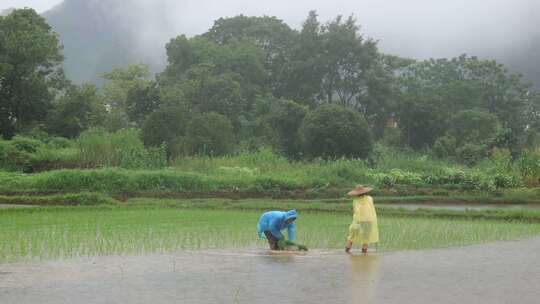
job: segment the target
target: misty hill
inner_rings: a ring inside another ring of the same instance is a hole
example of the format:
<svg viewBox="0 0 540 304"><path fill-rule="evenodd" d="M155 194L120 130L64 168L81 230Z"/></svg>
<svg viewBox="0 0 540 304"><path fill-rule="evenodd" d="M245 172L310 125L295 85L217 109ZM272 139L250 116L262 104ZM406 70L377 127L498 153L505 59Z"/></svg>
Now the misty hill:
<svg viewBox="0 0 540 304"><path fill-rule="evenodd" d="M143 62L149 64L156 69L160 68L160 60L149 58L140 46L136 28L144 26L144 20L138 20L130 14L130 8L125 6L124 1L116 0L67 0L43 14L43 15L59 35L64 48L65 60L65 69L69 78L77 82L90 81L98 84L101 80L100 75L115 68ZM164 48L164 44L154 47L160 49Z"/></svg>
<svg viewBox="0 0 540 304"><path fill-rule="evenodd" d="M5 16L11 13L14 9L15 8L10 8L3 10L0 12L0 16Z"/></svg>
<svg viewBox="0 0 540 304"><path fill-rule="evenodd" d="M87 81L100 82L99 75L114 68L136 63L148 63L154 73L164 68L166 62L164 46L169 39L181 34L193 35L201 33L210 28L213 20L221 17L232 16L242 13L256 15L268 14L283 18L291 27L298 28L310 9L320 8L321 1L299 2L291 13L282 10L287 4L279 0L269 3L261 3L258 8L246 7L243 1L228 1L226 5L217 6L210 1L202 0L195 2L190 2L171 0L155 0L151 1L135 0L67 0L43 14L59 35L65 47L66 60L65 65L68 76L76 82ZM380 41L380 50L407 57L417 58L457 56L463 53L496 60L509 66L512 71L524 74L525 78L531 81L540 89L540 37L534 23L536 19L527 19L529 23L522 22L513 28L511 20L502 28L508 28L504 34L495 29L491 32L476 31L474 36L456 35L450 30L422 39L422 34L429 29L428 24L421 24L414 30L401 28L397 20L395 26L381 25L375 15L381 13L370 6L371 15L361 15L359 23L365 26L367 34ZM346 14L352 10L350 2L341 1ZM446 41L445 45L435 46L439 41ZM525 6L518 9L519 12L527 10ZM444 5L440 4L437 8L444 9ZM478 17L475 10L471 16ZM402 16L409 21L411 16ZM400 40L402 35L409 40ZM489 15L491 19L499 17ZM486 37L483 41L477 37ZM363 7L359 1L357 6Z"/></svg>

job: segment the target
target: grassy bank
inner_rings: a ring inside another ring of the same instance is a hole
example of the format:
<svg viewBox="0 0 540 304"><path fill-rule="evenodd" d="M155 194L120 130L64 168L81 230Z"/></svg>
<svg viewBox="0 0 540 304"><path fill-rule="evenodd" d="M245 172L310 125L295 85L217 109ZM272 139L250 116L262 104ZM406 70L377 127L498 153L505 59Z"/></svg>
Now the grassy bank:
<svg viewBox="0 0 540 304"><path fill-rule="evenodd" d="M370 161L354 159L291 161L269 150L241 153L233 156L213 157L200 156L192 157L181 157L169 163L169 167L145 165L151 157L140 146L141 153L132 155L131 151L119 149L122 145L117 143L118 149L108 145L87 147L81 150L85 156L78 169L71 165L65 167L72 169L54 170L29 175L18 172L0 172L0 192L92 192L133 194L144 193L208 193L212 192L237 193L251 193L278 196L296 191L307 197L324 197L340 195L347 189L358 183L376 186L382 194L387 193L397 195L449 195L466 192L496 192L525 186L524 178L515 166L500 165L495 161L487 160L474 168L470 168L446 161L432 159L428 157L408 152L388 150ZM38 144L35 151L41 151Z"/></svg>
<svg viewBox="0 0 540 304"><path fill-rule="evenodd" d="M2 230L0 237L0 261L4 262L28 259L45 259L91 255L134 254L153 252L163 252L186 249L238 248L248 246L256 246L265 247L265 243L256 239L255 228L260 212L252 210L206 210L141 206L135 207L61 207L42 209L12 209L0 210L0 223ZM408 218L380 215L381 244L378 249L384 251L441 247L513 239L540 234L540 223L436 219L424 218ZM298 231L299 241L305 243L311 248L342 248L351 214L307 211L301 214Z"/></svg>
<svg viewBox="0 0 540 304"><path fill-rule="evenodd" d="M426 185L421 179L414 182L404 180L402 184L392 186L384 184L385 176L380 179L368 176L369 169L356 169L345 166L343 170L353 171L355 176L329 172L310 173L309 169L300 176L291 175L278 170L271 173L251 173L239 169L229 170L224 170L220 173L190 172L172 168L159 170L130 170L115 168L88 170L77 169L52 171L35 174L27 174L0 172L0 193L23 193L94 192L133 195L148 193L243 193L258 196L262 195L278 197L291 194L302 195L306 197L332 197L342 196L346 190L358 183L378 185L378 191L382 194L413 195L422 193L440 195L453 195L461 193L479 193L483 188L482 183L491 181L479 175L465 175L464 180L456 179L450 175L440 179L438 183L431 181L431 185ZM496 188L484 192L497 193Z"/></svg>
<svg viewBox="0 0 540 304"><path fill-rule="evenodd" d="M0 204L28 205L43 206L75 206L113 204L119 203L111 197L97 193L86 193L48 195L17 195L13 196L5 195L0 195Z"/></svg>

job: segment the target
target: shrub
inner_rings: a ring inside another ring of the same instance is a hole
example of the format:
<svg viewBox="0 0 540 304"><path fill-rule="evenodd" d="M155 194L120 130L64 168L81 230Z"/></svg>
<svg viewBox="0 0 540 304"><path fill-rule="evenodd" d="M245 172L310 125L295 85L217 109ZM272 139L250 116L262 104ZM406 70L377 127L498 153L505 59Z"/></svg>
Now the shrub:
<svg viewBox="0 0 540 304"><path fill-rule="evenodd" d="M459 139L459 143L465 143L488 144L493 141L501 129L501 125L496 115L480 110L476 110L466 110L456 113L450 120L450 124L449 133L456 138Z"/></svg>
<svg viewBox="0 0 540 304"><path fill-rule="evenodd" d="M91 168L111 166L126 168L146 168L163 167L166 163L164 147L147 150L144 146L139 136L139 132L134 129L123 129L111 134L101 129L91 129L81 134L78 141L78 145L80 156L81 167Z"/></svg>
<svg viewBox="0 0 540 304"><path fill-rule="evenodd" d="M47 146L50 148L57 149L70 148L74 146L73 142L67 139L68 138L58 137L53 137L47 140Z"/></svg>
<svg viewBox="0 0 540 304"><path fill-rule="evenodd" d="M79 167L79 154L77 149L73 148L57 149L49 148L48 146L44 146L34 153L29 155L29 157L23 169L25 173L39 172L49 170L69 168L75 168Z"/></svg>
<svg viewBox="0 0 540 304"><path fill-rule="evenodd" d="M17 150L29 153L33 153L37 151L43 144L41 141L35 139L24 137L19 136L15 136L11 141L11 145L17 149Z"/></svg>
<svg viewBox="0 0 540 304"><path fill-rule="evenodd" d="M455 155L456 148L457 146L457 142L456 138L450 135L444 135L446 136L439 137L435 142L432 149L434 155L440 158L447 158Z"/></svg>
<svg viewBox="0 0 540 304"><path fill-rule="evenodd" d="M301 151L301 147L298 133L303 120L308 110L303 106L292 101L286 100L275 100L270 107L270 111L267 116L266 120L273 130L276 132L278 140L278 149L290 157L296 157Z"/></svg>
<svg viewBox="0 0 540 304"><path fill-rule="evenodd" d="M484 146L470 143L468 143L456 149L456 154L460 162L461 162L470 167L471 167L478 163L481 159L485 157L485 150L486 150Z"/></svg>
<svg viewBox="0 0 540 304"><path fill-rule="evenodd" d="M158 110L149 115L143 126L143 137L145 145L155 147L160 147L165 143L167 147L167 151L169 159L175 158L180 152L181 143L178 139L186 134L186 130L189 120L189 116L187 111L180 107L166 107Z"/></svg>
<svg viewBox="0 0 540 304"><path fill-rule="evenodd" d="M307 114L303 122L300 132L303 144L303 149L306 154L311 157L334 158L346 157L361 158L366 158L371 153L373 146L371 131L364 117L354 110L336 105L326 104Z"/></svg>
<svg viewBox="0 0 540 304"><path fill-rule="evenodd" d="M401 141L402 133L400 129L398 128L386 127L383 132L383 137L382 135L381 141L384 145L392 147L397 147L401 146Z"/></svg>
<svg viewBox="0 0 540 304"><path fill-rule="evenodd" d="M13 145L11 141L6 141L0 140L0 169L8 171L14 171L21 170L24 166L29 156L29 153L18 149Z"/></svg>
<svg viewBox="0 0 540 304"><path fill-rule="evenodd" d="M525 150L519 159L519 167L520 171L525 183L530 186L540 186L540 149L535 150Z"/></svg>
<svg viewBox="0 0 540 304"><path fill-rule="evenodd" d="M80 86L68 86L66 90L49 114L47 120L47 125L50 133L65 137L74 138L78 136L83 131L92 126L99 126L104 122L107 111L105 106L98 92L98 88L93 85L87 84L83 84Z"/></svg>

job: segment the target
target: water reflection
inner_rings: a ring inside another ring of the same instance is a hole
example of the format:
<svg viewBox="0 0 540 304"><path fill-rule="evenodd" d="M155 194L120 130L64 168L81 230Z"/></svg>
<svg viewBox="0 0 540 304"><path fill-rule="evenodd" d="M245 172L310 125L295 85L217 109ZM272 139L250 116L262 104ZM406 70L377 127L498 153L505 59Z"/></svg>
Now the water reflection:
<svg viewBox="0 0 540 304"><path fill-rule="evenodd" d="M378 276L379 264L379 257L376 255L351 255L350 259L351 281L352 303L374 303L376 296L375 294Z"/></svg>

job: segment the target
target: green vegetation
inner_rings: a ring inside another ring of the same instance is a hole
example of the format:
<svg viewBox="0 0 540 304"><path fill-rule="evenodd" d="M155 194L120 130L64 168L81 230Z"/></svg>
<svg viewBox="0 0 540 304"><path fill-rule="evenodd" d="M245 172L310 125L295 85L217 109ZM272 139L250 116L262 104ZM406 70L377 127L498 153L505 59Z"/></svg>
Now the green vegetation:
<svg viewBox="0 0 540 304"><path fill-rule="evenodd" d="M296 192L308 197L337 196L356 183L372 184L385 193L416 195L451 195L484 192L492 193L525 187L537 187L540 183L540 153L537 146L540 95L533 91L520 79L495 62L464 56L456 58L417 62L380 53L374 40L364 37L356 20L339 16L325 23L320 22L316 13L311 11L298 32L275 17L235 17L218 20L208 32L189 38L181 34L166 45L168 66L154 78L146 65L138 65L113 70L103 75L105 82L102 88L86 85L73 85L61 72L62 55L59 41L45 21L31 9L21 9L0 18L0 82L0 99L5 106L0 113L0 124L4 140L0 141L0 193L67 193L92 192L131 196L147 193L239 193L280 197ZM13 67L25 66L24 75L15 73ZM18 48L27 50L19 55Z"/></svg>
<svg viewBox="0 0 540 304"><path fill-rule="evenodd" d="M306 161L290 161L268 149L252 152L241 153L235 156L212 157L206 156L184 157L178 158L166 169L155 170L130 168L159 168L165 164L165 151L161 149L145 149L134 130L122 130L112 134L98 130L91 130L84 133L72 148L61 148L56 155L49 144L38 144L34 153L15 149L11 141L4 145L26 156L29 161L23 162L22 167L34 170L52 164L63 164L68 167L91 168L106 167L102 169L74 169L56 170L32 174L0 172L0 193L57 192L79 192L83 191L126 194L131 196L147 192L158 193L213 193L218 192L281 196L296 193L307 197L328 196L341 197L346 189L358 183L376 185L380 194L391 195L420 195L453 196L465 193L476 193L480 191L495 195L529 184L537 172L530 169L523 178L518 167L501 165L500 159L489 160L472 169L410 153L401 153L384 150L375 157L371 165L366 161L350 159ZM55 161L63 156L67 159Z"/></svg>
<svg viewBox="0 0 540 304"><path fill-rule="evenodd" d="M139 254L187 249L239 248L249 246L266 247L265 243L257 239L255 228L260 212L252 211L205 210L175 208L167 208L143 206L132 207L59 207L0 210L0 223L2 230L0 237L0 261L4 262L28 259L45 259L92 255L129 254ZM531 236L540 233L540 224L536 223L489 221L453 220L422 218L407 218L387 216L382 215L379 219L381 242L378 249L384 251L454 246L499 240L506 240ZM332 213L302 212L298 228L298 241L310 248L342 248L351 218L350 214Z"/></svg>
<svg viewBox="0 0 540 304"><path fill-rule="evenodd" d="M63 58L58 37L44 19L31 9L21 9L0 17L0 168L0 203L48 206L21 210L0 210L0 261L85 255L137 253L183 249L226 248L256 245L254 226L260 210L294 208L303 211L301 242L312 248L341 248L350 216L350 201L341 199L344 193L357 183L374 185L378 203L414 202L491 203L539 203L540 169L540 94L496 62L463 55L458 58L416 61L380 53L375 40L363 36L355 18L337 17L323 24L313 10L298 31L274 17L238 17L219 19L206 33L188 38L181 34L166 45L168 65L154 77L145 64L115 69L103 75L103 87L72 84L62 71ZM461 211L388 208L378 204L381 217L382 250L426 248L523 237L540 233L540 213L533 210ZM274 200L158 200L144 197L316 198L312 201Z"/></svg>
<svg viewBox="0 0 540 304"><path fill-rule="evenodd" d="M497 150L509 151L513 164L537 153L540 121L540 95L521 79L497 62L463 55L456 58L416 61L380 53L376 40L363 36L356 18L339 16L324 23L320 21L316 12L311 11L298 32L276 17L252 17L240 16L219 19L206 33L188 38L184 35L174 36L166 46L168 65L154 76L144 64L114 69L102 75L104 82L101 88L86 84L74 86L61 71L63 58L58 38L46 21L31 9L20 9L0 18L0 80L0 97L4 105L0 113L1 134L4 139L40 132L71 138L84 137L85 131L101 128L112 134L126 130L138 130L147 148L166 150L168 162L186 156L222 156L268 148L290 159L308 161L320 157L329 160L345 157L372 161L376 156L376 143L413 151L473 167L487 159ZM134 151L120 153L137 154L136 160L115 159L92 165L145 168L153 167L141 146ZM32 164L27 170L57 168L58 158L49 165ZM497 183L510 187L514 180L512 176L498 179ZM1 165L11 170L24 165L15 157L13 163ZM537 171L528 161L521 175ZM535 172L526 183L538 184ZM17 73L18 66L24 67L24 73ZM105 149L108 158L112 151Z"/></svg>
<svg viewBox="0 0 540 304"><path fill-rule="evenodd" d="M92 205L117 204L117 201L107 196L96 193L91 193L81 192L83 193L71 194L51 195L47 196L25 195L10 196L0 195L0 203L3 204L29 205L42 206L59 206L63 205L76 206L74 205L85 206Z"/></svg>

